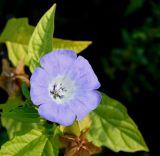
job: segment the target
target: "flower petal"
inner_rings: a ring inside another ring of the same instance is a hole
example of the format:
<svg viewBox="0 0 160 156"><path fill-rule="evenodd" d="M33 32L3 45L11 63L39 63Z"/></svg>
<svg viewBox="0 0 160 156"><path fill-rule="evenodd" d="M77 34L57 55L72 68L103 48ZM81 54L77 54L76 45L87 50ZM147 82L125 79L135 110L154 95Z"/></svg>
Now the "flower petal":
<svg viewBox="0 0 160 156"><path fill-rule="evenodd" d="M72 65L75 61L77 57L76 53L72 51L68 50L60 49L61 50L56 50L52 52L47 54L41 58L40 63L43 68L53 74L58 73L65 73Z"/></svg>
<svg viewBox="0 0 160 156"><path fill-rule="evenodd" d="M87 60L81 56L79 56L73 65L71 70L68 73L69 76L76 81L77 85L81 87L79 88L89 89L87 90L98 89L100 86L100 84L97 77L94 72L91 66Z"/></svg>
<svg viewBox="0 0 160 156"><path fill-rule="evenodd" d="M48 84L51 78L49 76L45 70L39 67L37 67L32 74L30 79L31 87L38 87L39 86L44 87L48 87Z"/></svg>
<svg viewBox="0 0 160 156"><path fill-rule="evenodd" d="M33 103L33 104L38 105L47 104L45 103L52 102L52 100L50 96L49 97L49 93L48 88L44 87L31 87L30 92L31 99Z"/></svg>
<svg viewBox="0 0 160 156"><path fill-rule="evenodd" d="M67 108L69 107L64 104L65 105L57 105L56 103L52 102L53 103L48 104L50 103L43 105L41 105L38 110L39 114L46 119L50 121L58 123L62 125L67 126L71 125L74 121L76 116L75 115L70 109Z"/></svg>
<svg viewBox="0 0 160 156"><path fill-rule="evenodd" d="M100 92L96 91L98 90L94 90L92 91L80 92L82 93L78 95L77 99L83 103L89 110L90 108L90 111L94 110L98 105L100 102L102 97L101 96Z"/></svg>
<svg viewBox="0 0 160 156"><path fill-rule="evenodd" d="M73 104L71 107L70 105L70 109L76 114L77 120L79 120L79 121L86 117L87 115L87 113L88 115L90 111L88 111L90 110L86 108L82 103L78 101L75 101L71 104ZM76 106L73 106L74 104Z"/></svg>
<svg viewBox="0 0 160 156"><path fill-rule="evenodd" d="M77 118L77 120L81 120L89 114L89 112L90 112L96 108L100 102L101 100L101 94L97 91L87 91L79 94L78 95L75 99L75 100L71 102L70 109L76 114Z"/></svg>
<svg viewBox="0 0 160 156"><path fill-rule="evenodd" d="M46 71L39 67L37 67L33 73L30 80L31 86L31 88L30 93L32 102L36 105L40 105L46 103L46 102L51 100L50 96L49 98L48 89L48 85L50 80L49 76L46 72Z"/></svg>

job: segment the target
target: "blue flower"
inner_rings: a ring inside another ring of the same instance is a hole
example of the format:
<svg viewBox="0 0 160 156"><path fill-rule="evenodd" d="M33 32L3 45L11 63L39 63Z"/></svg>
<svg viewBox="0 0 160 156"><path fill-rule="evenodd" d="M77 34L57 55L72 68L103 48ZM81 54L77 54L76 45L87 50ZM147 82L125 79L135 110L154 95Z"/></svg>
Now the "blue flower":
<svg viewBox="0 0 160 156"><path fill-rule="evenodd" d="M75 119L81 120L88 115L88 113L95 109L98 105L100 103L101 97L100 93L96 89L100 88L100 84L97 77L94 72L91 66L87 60L81 56L77 56L75 52L68 50L61 49L47 54L41 58L40 63L41 67L37 67L33 73L30 80L31 85L31 89L30 93L31 95L31 99L34 104L39 106L38 112L41 116L50 121L58 123L67 126L72 124Z"/></svg>

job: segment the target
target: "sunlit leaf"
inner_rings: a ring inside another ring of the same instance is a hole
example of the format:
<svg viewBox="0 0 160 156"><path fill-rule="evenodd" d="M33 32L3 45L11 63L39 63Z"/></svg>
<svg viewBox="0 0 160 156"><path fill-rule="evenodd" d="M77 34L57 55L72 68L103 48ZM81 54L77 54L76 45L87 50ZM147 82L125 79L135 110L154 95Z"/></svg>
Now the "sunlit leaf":
<svg viewBox="0 0 160 156"><path fill-rule="evenodd" d="M29 66L31 71L33 71L36 66L38 65L39 61L39 60L42 56L48 52L52 51L52 41L54 29L54 21L56 5L54 4L42 17L35 28L35 29L30 39L28 47L28 56L30 61L30 65Z"/></svg>
<svg viewBox="0 0 160 156"><path fill-rule="evenodd" d="M78 53L82 51L88 47L92 42L90 41L78 41L66 40L55 38L53 40L53 50L62 49L66 49L76 51L74 52Z"/></svg>
<svg viewBox="0 0 160 156"><path fill-rule="evenodd" d="M46 144L48 139L47 138L43 133L37 130L31 130L31 131L25 134L26 135L18 136L14 137L11 141L9 141L3 145L0 151L0 155L5 156L42 156L44 148Z"/></svg>
<svg viewBox="0 0 160 156"><path fill-rule="evenodd" d="M83 120L79 121L79 125L80 131L83 131L90 128L92 122L89 114L88 116L86 116Z"/></svg>
<svg viewBox="0 0 160 156"><path fill-rule="evenodd" d="M74 121L74 123L70 126L62 126L61 124L60 128L61 130L64 134L68 134L78 136L80 135L80 128L78 122L79 121Z"/></svg>
<svg viewBox="0 0 160 156"><path fill-rule="evenodd" d="M28 46L29 40L34 30L34 27L28 24L28 19L26 18L13 18L9 20L8 21L0 37L0 42L5 42L7 46L9 58L15 67L20 59L24 59L24 63L27 64L26 56L28 51Z"/></svg>
<svg viewBox="0 0 160 156"><path fill-rule="evenodd" d="M125 107L119 102L111 98L104 94L102 94L102 101L98 107L95 111L91 113L91 119L93 120L88 138L91 141L95 144L99 146L105 146L116 152L121 151L129 152L142 151L148 151L148 148L144 141L144 140L136 125L133 121L129 116Z"/></svg>
<svg viewBox="0 0 160 156"><path fill-rule="evenodd" d="M42 156L55 156L53 147L51 142L49 141L51 140L48 140L45 146Z"/></svg>
<svg viewBox="0 0 160 156"><path fill-rule="evenodd" d="M48 136L48 141L43 152L43 155L41 156L58 156L59 154L60 143L59 140L59 133L57 133L57 128L55 128L54 131L53 137L52 134L49 138Z"/></svg>
<svg viewBox="0 0 160 156"><path fill-rule="evenodd" d="M27 65L28 63L27 56L26 58L28 51L28 46L24 44L16 43L8 41L7 40L6 45L8 50L8 54L9 58L12 62L15 67L17 65L19 60L22 59L23 59L25 64Z"/></svg>
<svg viewBox="0 0 160 156"><path fill-rule="evenodd" d="M35 27L28 24L28 19L26 18L13 18L9 20L8 21L0 37L0 42L2 42L6 43L6 44L8 51L9 58L15 67L17 65L19 60L22 59L24 60L25 65L27 65L27 67L30 63L30 59L33 58L34 58L34 53L29 56L28 55L28 47L29 41L34 31ZM55 39L52 39L53 46L51 50L47 52L49 52L53 50L62 49L66 49L75 51L77 53L81 52L91 44L91 41L78 41L66 40L57 38L53 38Z"/></svg>
<svg viewBox="0 0 160 156"><path fill-rule="evenodd" d="M29 40L34 30L34 27L28 24L28 18L13 18L9 20L8 21L2 33L1 34L0 38L0 42L4 42L9 41L13 43L18 43L23 45L27 45L29 42Z"/></svg>
<svg viewBox="0 0 160 156"><path fill-rule="evenodd" d="M22 135L26 133L32 129L34 128L37 129L41 129L43 128L41 123L34 123L24 122L18 121L14 119L5 117L1 117L2 125L4 127L7 129L7 133L8 133L10 139L11 139L17 135Z"/></svg>
<svg viewBox="0 0 160 156"><path fill-rule="evenodd" d="M60 144L59 137L61 134L61 130L60 132L59 126L58 126L54 124L50 125L52 124L47 124L45 125L46 129L45 129L47 132L48 136L48 140L44 149L42 156L58 156L59 152Z"/></svg>

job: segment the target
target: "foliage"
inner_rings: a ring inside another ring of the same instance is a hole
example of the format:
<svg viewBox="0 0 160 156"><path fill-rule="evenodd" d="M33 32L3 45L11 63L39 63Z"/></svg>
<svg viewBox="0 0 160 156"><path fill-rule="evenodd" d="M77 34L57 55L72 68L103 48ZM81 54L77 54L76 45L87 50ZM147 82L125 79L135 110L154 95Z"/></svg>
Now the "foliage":
<svg viewBox="0 0 160 156"><path fill-rule="evenodd" d="M28 47L29 41L32 35L35 28L32 26L28 24L28 19L26 18L21 18L15 19L17 18L11 18L7 23L0 37L0 42L5 42L7 46L9 58L10 60L13 64L15 66L17 65L20 58L23 59L24 59L25 65L29 65L29 61L27 57L28 51ZM53 46L53 50L61 49L62 48L70 50L74 50L75 52L79 53L89 46L91 43L91 41L74 41L61 39L57 38L53 38L52 41Z"/></svg>
<svg viewBox="0 0 160 156"><path fill-rule="evenodd" d="M1 118L2 124L7 130L10 140L3 144L0 151L0 155L5 156L28 156L32 155L41 156L57 156L62 146L59 139L62 136L69 133L71 135L81 136L85 130L88 134L87 137L88 141L91 141L95 144L94 147L99 146L106 146L115 152L122 151L128 152L143 151L148 151L148 147L145 143L143 138L136 125L129 116L125 107L119 102L102 93L102 100L98 108L91 113L87 118L80 122L76 122L69 127L65 127L50 123L40 117L37 111L37 107L33 105L30 99L29 88L25 83L21 82L20 85L22 89L22 93L18 92L19 96L11 96L5 104L0 104L0 109L2 109ZM24 60L25 65L28 66L31 72L39 65L39 59L48 52L54 49L64 48L73 50L79 53L92 43L89 41L75 41L53 38L55 9L57 5L53 5L43 16L35 28L29 25L27 18L13 19L9 20L0 37L0 41L6 43L8 50L10 60L14 66L17 66L20 59ZM131 55L129 51L122 55L122 53L115 50L113 53L116 57L111 57L112 60L117 66L122 63L116 58L121 57L129 58L126 56ZM143 35L138 35L137 30L132 37L129 47L132 49L135 46L133 41L142 37L143 41L147 42L144 38L145 30ZM135 60L139 61L139 58L143 56L144 49L138 47L133 49L136 51ZM139 62L141 64L146 65L148 60L143 59L143 62ZM125 31L125 35L129 36ZM86 130L90 128L89 132Z"/></svg>
<svg viewBox="0 0 160 156"><path fill-rule="evenodd" d="M142 7L145 1L146 0L130 0L130 2L128 6L126 11L126 15L132 14L133 13L137 10Z"/></svg>
<svg viewBox="0 0 160 156"><path fill-rule="evenodd" d="M52 144L46 134L45 136L41 131L35 130L34 129L23 135L14 137L15 138L10 141L9 141L2 146L0 153L2 155L6 155L11 156L15 155L20 156L26 156L24 155L30 156L34 155L41 156L47 156L51 155L56 156L58 153L56 148L52 148Z"/></svg>
<svg viewBox="0 0 160 156"><path fill-rule="evenodd" d="M123 46L121 47L113 48L111 52L107 58L102 58L102 63L106 74L109 79L114 82L120 73L123 79L120 83L120 88L119 90L121 97L125 97L129 102L133 101L133 98L141 92L145 92L154 93L159 89L160 85L159 81L160 77L159 69L160 49L159 38L160 40L160 34L159 36L160 28L159 26L160 22L159 17L160 13L159 9L159 5L155 5L154 3L150 3L151 7L151 15L145 19L144 24L136 28L135 27L128 31L126 27L122 31L122 36ZM157 84L156 86L153 84Z"/></svg>
<svg viewBox="0 0 160 156"><path fill-rule="evenodd" d="M90 132L88 137L92 142L99 146L105 146L116 152L122 151L131 152L137 151L140 150L148 151L148 149L136 125L133 121L129 116L125 107L119 102L109 97L103 93L102 96L103 97L101 103L97 109L93 112L91 114L92 123Z"/></svg>

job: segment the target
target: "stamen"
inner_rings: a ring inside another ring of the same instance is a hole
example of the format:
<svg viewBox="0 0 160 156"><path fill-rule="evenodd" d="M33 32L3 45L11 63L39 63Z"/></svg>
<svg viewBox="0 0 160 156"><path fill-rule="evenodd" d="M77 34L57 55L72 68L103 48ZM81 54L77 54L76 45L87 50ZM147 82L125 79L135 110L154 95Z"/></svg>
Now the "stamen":
<svg viewBox="0 0 160 156"><path fill-rule="evenodd" d="M67 77L63 76L62 76L58 75L60 76L55 77L50 83L48 87L49 94L53 101L57 103L58 104L63 104L67 102L72 99L73 99L76 87L74 83L74 81Z"/></svg>
<svg viewBox="0 0 160 156"><path fill-rule="evenodd" d="M59 99L65 98L64 97L64 92L68 92L67 91L63 86L62 88L62 83L59 84L59 85L55 83L53 86L52 90L50 90L50 92L52 95L54 99L60 98Z"/></svg>

